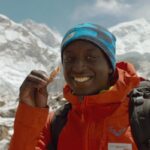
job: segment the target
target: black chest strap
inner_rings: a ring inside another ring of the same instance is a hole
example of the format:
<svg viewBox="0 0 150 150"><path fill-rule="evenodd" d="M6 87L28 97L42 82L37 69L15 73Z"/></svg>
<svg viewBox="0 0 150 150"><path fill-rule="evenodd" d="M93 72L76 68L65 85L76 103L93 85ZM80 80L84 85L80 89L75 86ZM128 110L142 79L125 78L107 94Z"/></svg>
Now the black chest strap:
<svg viewBox="0 0 150 150"><path fill-rule="evenodd" d="M58 140L60 133L65 125L67 121L67 116L70 109L71 111L71 105L72 104L68 103L66 104L57 110L55 113L50 126L51 130L50 128L52 137L52 144L51 142L48 149L51 150L57 150L57 146Z"/></svg>

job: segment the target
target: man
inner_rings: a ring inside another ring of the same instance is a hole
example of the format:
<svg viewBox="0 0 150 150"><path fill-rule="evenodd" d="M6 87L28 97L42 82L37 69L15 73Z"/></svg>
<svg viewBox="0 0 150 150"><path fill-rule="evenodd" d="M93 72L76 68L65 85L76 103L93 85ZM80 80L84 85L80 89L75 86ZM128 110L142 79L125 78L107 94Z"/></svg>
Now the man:
<svg viewBox="0 0 150 150"><path fill-rule="evenodd" d="M64 96L72 106L67 115L67 121L60 133L57 145L57 150L134 150L138 150L132 135L129 120L128 108L129 102L128 94L136 87L139 85L140 79L136 74L133 65L124 62L116 63L115 54L116 49L115 44L116 40L114 35L104 28L100 26L89 23L85 23L76 26L68 31L64 37L61 46L61 56L65 79L67 84L64 88ZM32 149L44 150L48 149L52 150L52 147L48 147L52 144L52 136L50 128L51 120L53 117L53 113L48 114L47 99L48 95L46 89L49 82L48 76L42 71L33 71L27 76L20 89L20 101L16 115L14 130L14 134L11 141L10 150L34 150Z"/></svg>

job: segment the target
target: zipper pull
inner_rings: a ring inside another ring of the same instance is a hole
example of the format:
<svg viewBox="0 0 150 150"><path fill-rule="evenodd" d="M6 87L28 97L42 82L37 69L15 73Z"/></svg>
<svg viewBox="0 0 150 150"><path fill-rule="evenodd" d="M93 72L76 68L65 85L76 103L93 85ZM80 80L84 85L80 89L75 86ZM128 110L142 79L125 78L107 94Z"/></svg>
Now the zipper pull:
<svg viewBox="0 0 150 150"><path fill-rule="evenodd" d="M83 96L82 98L81 105L81 121L82 123L85 122L85 118L84 113L86 106L85 100ZM81 98L81 97L80 96L80 98Z"/></svg>

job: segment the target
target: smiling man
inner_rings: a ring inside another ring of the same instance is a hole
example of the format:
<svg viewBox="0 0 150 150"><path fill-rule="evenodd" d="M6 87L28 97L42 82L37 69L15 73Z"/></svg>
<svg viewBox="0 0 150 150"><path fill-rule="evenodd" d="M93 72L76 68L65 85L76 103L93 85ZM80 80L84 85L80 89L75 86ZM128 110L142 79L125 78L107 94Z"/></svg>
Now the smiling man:
<svg viewBox="0 0 150 150"><path fill-rule="evenodd" d="M115 54L116 49L115 44L116 40L115 36L106 29L97 25L89 23L85 23L76 26L68 31L64 37L61 46L61 54L64 76L67 84L64 88L64 96L71 105L71 107L66 114L66 120L62 122L62 121L55 122L56 130L58 136L56 141L54 137L54 133L52 131L52 120L55 116L52 112L48 115L47 99L48 95L46 89L48 82L48 76L42 71L33 71L27 76L20 89L20 101L16 115L14 130L14 134L11 141L10 150L31 150L35 149L42 150L89 150L138 150L132 135L129 120L129 115L128 111L129 105L129 99L128 95L133 89L139 85L140 79L136 74L133 65L124 62L116 63ZM60 111L59 117L60 116L65 114ZM58 126L61 125L61 131Z"/></svg>
<svg viewBox="0 0 150 150"><path fill-rule="evenodd" d="M92 43L88 41L84 40L76 40L64 48L63 59L64 76L66 81L76 95L82 96L86 95L90 95L99 93L101 90L108 89L110 86L109 80L109 75L112 74L113 70L110 66L109 63L105 57L107 57L99 47Z"/></svg>

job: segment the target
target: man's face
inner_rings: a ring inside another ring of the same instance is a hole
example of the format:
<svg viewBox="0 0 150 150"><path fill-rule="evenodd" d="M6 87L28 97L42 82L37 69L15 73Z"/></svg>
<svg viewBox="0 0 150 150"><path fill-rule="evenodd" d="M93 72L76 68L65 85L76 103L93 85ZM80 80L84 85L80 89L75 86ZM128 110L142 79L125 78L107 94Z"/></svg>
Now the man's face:
<svg viewBox="0 0 150 150"><path fill-rule="evenodd" d="M109 66L108 62L105 55L103 54L102 50L95 45L90 42L83 40L76 40L64 48L63 55L63 62L64 76L66 81L71 88L74 94L78 95L79 96L91 95L99 93L102 90L107 89L109 85L108 81L109 75L112 71L112 70Z"/></svg>

